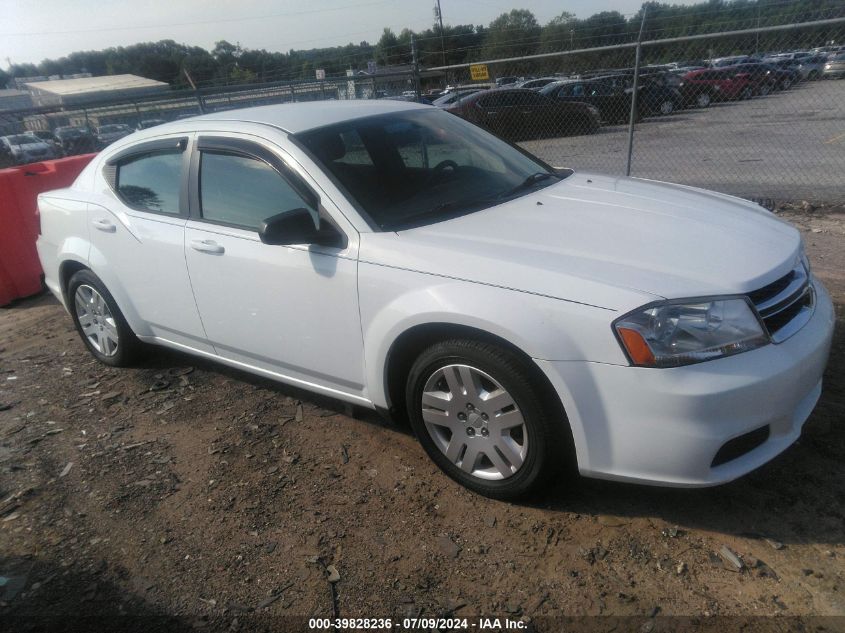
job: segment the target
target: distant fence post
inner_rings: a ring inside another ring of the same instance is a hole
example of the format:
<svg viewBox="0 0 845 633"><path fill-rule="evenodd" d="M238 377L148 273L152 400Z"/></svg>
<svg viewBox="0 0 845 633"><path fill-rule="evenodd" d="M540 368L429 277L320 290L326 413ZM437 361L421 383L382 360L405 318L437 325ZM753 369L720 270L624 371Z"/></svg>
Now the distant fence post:
<svg viewBox="0 0 845 633"><path fill-rule="evenodd" d="M647 12L647 5L643 4L643 14L635 51L635 61L632 85L632 91L628 130L628 139L626 169L625 175L630 177L631 171L634 130L634 125L637 118L638 102L638 84L642 44L643 31Z"/></svg>
<svg viewBox="0 0 845 633"><path fill-rule="evenodd" d="M411 38L412 69L415 94L417 100L421 99L420 79L416 43L414 35L412 33Z"/></svg>

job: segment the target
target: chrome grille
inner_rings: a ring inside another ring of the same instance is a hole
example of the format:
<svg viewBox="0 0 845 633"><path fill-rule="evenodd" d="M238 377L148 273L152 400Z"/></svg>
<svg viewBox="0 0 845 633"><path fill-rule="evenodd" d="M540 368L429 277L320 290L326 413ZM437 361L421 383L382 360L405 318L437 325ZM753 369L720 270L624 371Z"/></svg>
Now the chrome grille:
<svg viewBox="0 0 845 633"><path fill-rule="evenodd" d="M803 327L810 318L814 309L815 296L809 274L800 261L795 268L786 275L759 290L749 293L749 297L754 304L774 343L780 343L794 334Z"/></svg>

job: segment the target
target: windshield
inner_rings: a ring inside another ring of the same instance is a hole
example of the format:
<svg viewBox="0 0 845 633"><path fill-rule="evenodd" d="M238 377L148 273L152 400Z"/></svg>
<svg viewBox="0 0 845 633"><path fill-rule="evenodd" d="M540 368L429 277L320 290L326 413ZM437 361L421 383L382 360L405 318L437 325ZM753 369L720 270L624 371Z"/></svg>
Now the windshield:
<svg viewBox="0 0 845 633"><path fill-rule="evenodd" d="M333 178L375 228L390 231L430 224L489 207L511 198L553 183L562 176L536 158L530 157L507 143L456 116L442 111L425 109L380 115L349 121L300 134L296 137Z"/></svg>

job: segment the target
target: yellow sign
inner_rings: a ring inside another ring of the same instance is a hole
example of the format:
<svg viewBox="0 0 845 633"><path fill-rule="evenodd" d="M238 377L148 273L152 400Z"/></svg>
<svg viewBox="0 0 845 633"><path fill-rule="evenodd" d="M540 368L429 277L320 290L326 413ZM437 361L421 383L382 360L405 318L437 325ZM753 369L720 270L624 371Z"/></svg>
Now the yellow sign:
<svg viewBox="0 0 845 633"><path fill-rule="evenodd" d="M471 79L474 81L485 81L489 80L489 76L488 69L486 64L478 64L470 66Z"/></svg>

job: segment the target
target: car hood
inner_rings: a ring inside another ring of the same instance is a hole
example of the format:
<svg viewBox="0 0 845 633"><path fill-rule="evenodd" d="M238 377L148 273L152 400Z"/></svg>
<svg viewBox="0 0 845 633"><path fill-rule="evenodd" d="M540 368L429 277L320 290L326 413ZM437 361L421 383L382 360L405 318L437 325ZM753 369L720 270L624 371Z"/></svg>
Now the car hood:
<svg viewBox="0 0 845 633"><path fill-rule="evenodd" d="M801 239L798 231L757 205L733 197L687 187L637 179L575 173L563 181L495 207L436 224L395 233L362 234L361 257L363 261L524 291L614 309L624 309L652 299L746 293L758 289L791 271L800 253Z"/></svg>

